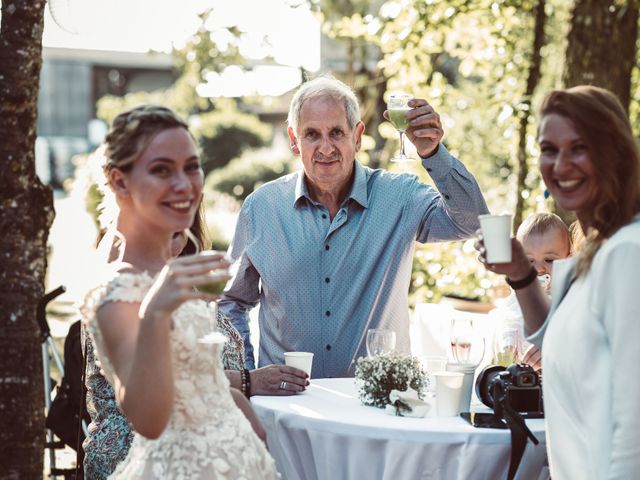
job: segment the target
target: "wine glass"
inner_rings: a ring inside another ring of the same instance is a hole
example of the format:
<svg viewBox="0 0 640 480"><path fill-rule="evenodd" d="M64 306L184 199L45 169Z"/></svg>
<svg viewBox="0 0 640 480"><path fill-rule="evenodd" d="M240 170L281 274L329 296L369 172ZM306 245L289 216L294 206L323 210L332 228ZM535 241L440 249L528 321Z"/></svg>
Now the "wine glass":
<svg viewBox="0 0 640 480"><path fill-rule="evenodd" d="M508 323L497 327L494 338L494 353L493 364L506 367L514 363L517 363L523 352L523 343L524 339L519 325L512 323Z"/></svg>
<svg viewBox="0 0 640 480"><path fill-rule="evenodd" d="M367 331L366 344L367 353L369 357L391 353L395 349L396 339L396 335L395 331L386 329L370 329Z"/></svg>
<svg viewBox="0 0 640 480"><path fill-rule="evenodd" d="M387 105L387 107L389 120L399 132L401 149L400 153L391 158L391 161L400 163L407 162L412 162L416 160L405 154L404 141L405 132L409 127L410 120L407 118L406 113L412 108L407 104L412 98L412 96L404 93L391 93Z"/></svg>
<svg viewBox="0 0 640 480"><path fill-rule="evenodd" d="M217 329L217 302L210 302L211 312L208 318L208 331L202 336L197 339L198 343L205 344L214 344L223 343L227 339ZM213 273L222 278L219 280L213 280L212 282L196 286L197 289L204 292L218 295L222 294L227 282L226 277L228 274L228 269L216 269ZM190 229L185 229L185 234L194 246L194 256L201 253L200 243Z"/></svg>
<svg viewBox="0 0 640 480"><path fill-rule="evenodd" d="M474 330L472 319L465 317L453 317L451 321L450 340L452 358L457 364L474 365L478 366L484 356L485 346L485 340L479 333Z"/></svg>

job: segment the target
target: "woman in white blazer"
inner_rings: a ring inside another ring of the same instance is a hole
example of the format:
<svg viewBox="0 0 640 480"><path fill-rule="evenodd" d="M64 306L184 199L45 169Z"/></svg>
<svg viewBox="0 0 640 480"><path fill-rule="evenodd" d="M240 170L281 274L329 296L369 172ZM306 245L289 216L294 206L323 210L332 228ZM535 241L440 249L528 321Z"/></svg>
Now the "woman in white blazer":
<svg viewBox="0 0 640 480"><path fill-rule="evenodd" d="M590 85L549 92L542 105L538 135L540 150L539 168L548 190L561 208L574 212L587 237L577 257L554 262L554 279L551 292L551 304L536 280L536 274L517 239L512 239L513 261L505 264L486 264L482 242L479 247L481 259L489 270L506 275L507 282L514 288L524 316L528 340L542 347L544 379L543 393L547 426L547 442L552 480L579 479L631 479L640 475L640 374L640 292L637 287L640 275L640 155L626 111L611 92Z"/></svg>

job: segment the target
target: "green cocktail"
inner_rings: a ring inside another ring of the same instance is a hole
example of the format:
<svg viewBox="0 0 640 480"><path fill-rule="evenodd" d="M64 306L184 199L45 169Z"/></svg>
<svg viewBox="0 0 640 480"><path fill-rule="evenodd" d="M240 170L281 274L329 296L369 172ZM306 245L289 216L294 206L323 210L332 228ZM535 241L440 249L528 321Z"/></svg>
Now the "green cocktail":
<svg viewBox="0 0 640 480"><path fill-rule="evenodd" d="M404 145L404 140L405 132L410 126L410 122L406 115L406 113L412 108L408 105L412 98L412 95L401 93L390 93L387 104L387 112L389 121L395 126L399 133L400 145L400 153L391 158L391 162L410 162L415 160L405 154Z"/></svg>
<svg viewBox="0 0 640 480"><path fill-rule="evenodd" d="M507 347L498 353L497 351L492 363L500 366L507 367L513 363L517 363L518 357L515 347Z"/></svg>
<svg viewBox="0 0 640 480"><path fill-rule="evenodd" d="M401 109L389 109L388 112L390 122L393 124L398 131L405 132L410 126L410 120L406 117L406 113L411 109L409 108L403 108Z"/></svg>
<svg viewBox="0 0 640 480"><path fill-rule="evenodd" d="M227 281L217 281L198 286L197 288L201 291L206 293L218 295L222 294L227 283Z"/></svg>

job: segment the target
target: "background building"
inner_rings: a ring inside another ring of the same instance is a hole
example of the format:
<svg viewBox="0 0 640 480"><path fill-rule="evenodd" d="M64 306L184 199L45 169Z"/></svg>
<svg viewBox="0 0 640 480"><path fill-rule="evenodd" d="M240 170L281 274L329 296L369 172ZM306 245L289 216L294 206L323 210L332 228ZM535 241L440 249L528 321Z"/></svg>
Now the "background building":
<svg viewBox="0 0 640 480"><path fill-rule="evenodd" d="M75 154L85 152L94 147L101 141L106 128L102 122L96 119L96 101L106 94L119 95L141 91L150 91L169 87L175 79L172 57L161 53L156 54L44 47L43 52L43 65L41 70L37 128L38 140L36 150L38 174L43 181L57 187L73 173L71 159Z"/></svg>

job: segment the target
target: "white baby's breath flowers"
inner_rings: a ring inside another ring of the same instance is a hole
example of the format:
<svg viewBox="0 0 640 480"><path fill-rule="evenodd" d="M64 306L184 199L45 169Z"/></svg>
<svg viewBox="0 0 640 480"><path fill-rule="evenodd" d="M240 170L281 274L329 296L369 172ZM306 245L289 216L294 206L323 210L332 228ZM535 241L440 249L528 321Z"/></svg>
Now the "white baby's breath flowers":
<svg viewBox="0 0 640 480"><path fill-rule="evenodd" d="M371 357L364 357L359 359L356 366L355 376L359 381L359 392L361 402L365 405L382 408L391 403L389 395L392 390L406 391L409 387L418 392L419 398L423 398L423 392L426 386L425 373L416 357L396 354L390 354Z"/></svg>

